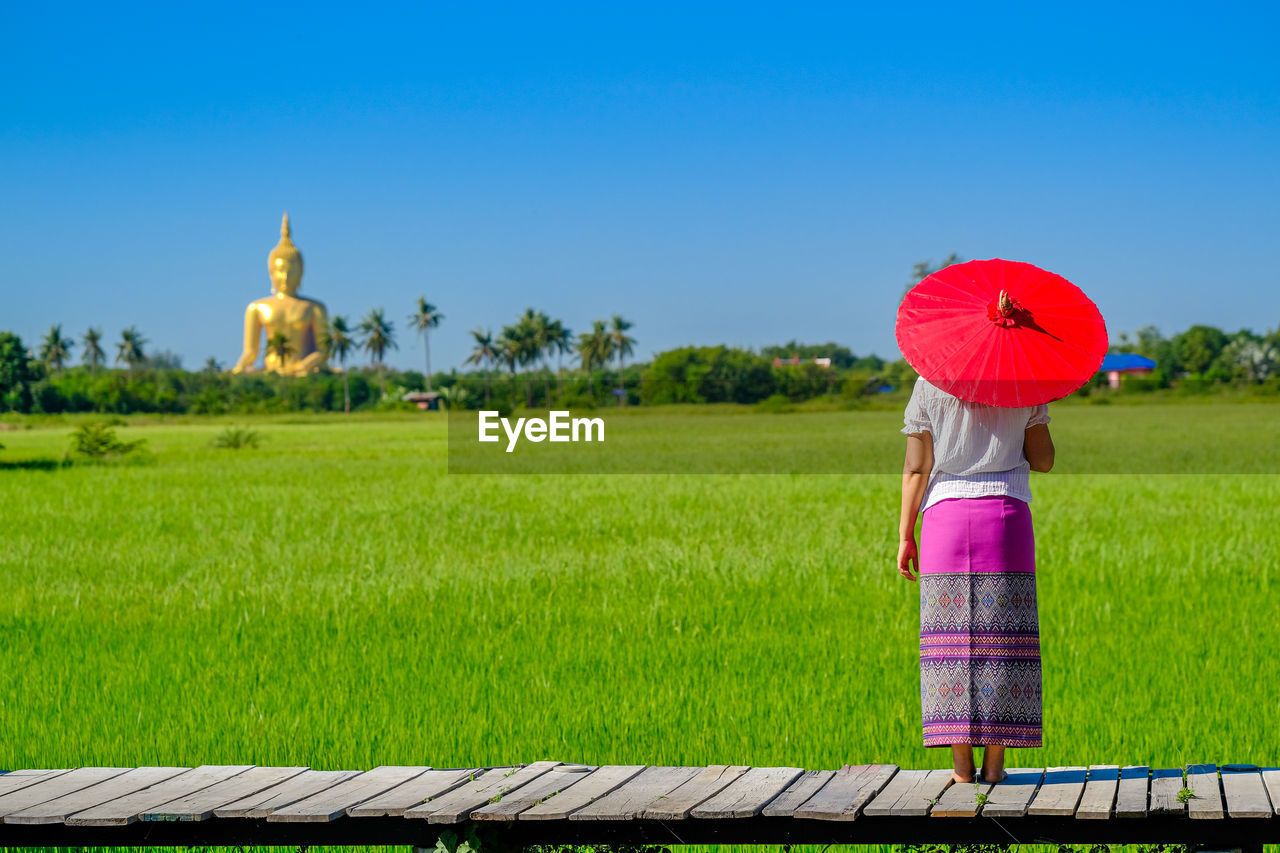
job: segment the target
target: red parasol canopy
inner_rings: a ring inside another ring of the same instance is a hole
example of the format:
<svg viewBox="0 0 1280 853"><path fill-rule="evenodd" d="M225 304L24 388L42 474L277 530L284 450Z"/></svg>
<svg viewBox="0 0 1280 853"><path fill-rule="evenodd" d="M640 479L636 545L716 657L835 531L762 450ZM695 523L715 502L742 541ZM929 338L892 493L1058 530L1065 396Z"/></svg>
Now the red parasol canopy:
<svg viewBox="0 0 1280 853"><path fill-rule="evenodd" d="M961 399L1003 407L1025 407L1060 399L1078 389L1098 370L1109 343L1104 322L1095 304L1077 287L1060 276L1027 263L990 258L951 265L929 275L907 293L898 310L895 337L906 360L924 379Z"/></svg>

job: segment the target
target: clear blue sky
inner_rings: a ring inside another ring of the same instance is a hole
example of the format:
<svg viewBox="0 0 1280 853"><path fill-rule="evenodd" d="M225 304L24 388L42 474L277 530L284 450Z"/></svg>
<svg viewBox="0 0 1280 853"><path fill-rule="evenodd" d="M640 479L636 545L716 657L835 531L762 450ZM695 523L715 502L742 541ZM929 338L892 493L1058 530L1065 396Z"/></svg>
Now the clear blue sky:
<svg viewBox="0 0 1280 853"><path fill-rule="evenodd" d="M264 263L287 208L307 266L302 292L353 318L385 306L401 334L393 365L421 366L423 345L407 334L404 318L423 294L447 315L432 341L435 367L460 365L475 326L499 328L533 305L579 331L617 311L634 322L638 359L683 343L747 345L837 339L857 352L896 356L892 319L912 263L949 254L1029 260L1072 279L1097 301L1113 334L1152 322L1168 333L1198 322L1262 331L1280 326L1280 64L1274 43L1280 20L1272 4L1014 4L959 11L957 4L875 4L863 8L678 4L513 6L467 4L246 6L5 4L0 9L0 323L33 344L53 322L75 335L98 324L112 341L129 323L195 368L211 355L228 364L239 354L244 305L270 291Z"/></svg>

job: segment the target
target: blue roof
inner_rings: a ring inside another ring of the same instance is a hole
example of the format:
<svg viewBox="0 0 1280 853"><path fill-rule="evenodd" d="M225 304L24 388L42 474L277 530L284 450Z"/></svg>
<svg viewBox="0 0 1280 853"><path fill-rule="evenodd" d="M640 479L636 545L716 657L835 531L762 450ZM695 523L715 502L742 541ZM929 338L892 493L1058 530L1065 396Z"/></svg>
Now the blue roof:
<svg viewBox="0 0 1280 853"><path fill-rule="evenodd" d="M1100 368L1102 371L1145 368L1150 369L1156 367L1156 361L1134 353L1116 353L1105 355Z"/></svg>

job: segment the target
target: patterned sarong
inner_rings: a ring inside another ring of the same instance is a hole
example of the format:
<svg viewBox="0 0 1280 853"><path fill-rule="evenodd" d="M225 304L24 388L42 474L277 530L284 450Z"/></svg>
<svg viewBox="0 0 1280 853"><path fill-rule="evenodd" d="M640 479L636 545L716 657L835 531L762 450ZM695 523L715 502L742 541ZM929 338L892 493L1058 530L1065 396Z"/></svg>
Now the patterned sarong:
<svg viewBox="0 0 1280 853"><path fill-rule="evenodd" d="M920 640L922 718L925 747L962 744L1042 747L1042 697L1033 533L1029 507L1024 501L1004 496L942 500L926 509L921 529L920 554L921 633Z"/></svg>

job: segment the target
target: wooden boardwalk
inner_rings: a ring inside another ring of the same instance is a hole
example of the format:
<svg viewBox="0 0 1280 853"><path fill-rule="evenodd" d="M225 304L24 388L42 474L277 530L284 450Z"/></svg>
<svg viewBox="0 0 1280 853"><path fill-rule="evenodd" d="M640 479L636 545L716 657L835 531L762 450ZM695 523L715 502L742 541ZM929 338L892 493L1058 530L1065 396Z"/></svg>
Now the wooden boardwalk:
<svg viewBox="0 0 1280 853"><path fill-rule="evenodd" d="M384 766L365 771L234 765L16 770L0 775L0 846L410 845L431 848L442 832L471 829L513 845L592 843L677 845L691 843L825 844L1006 842L1011 843L1189 843L1257 850L1259 844L1280 842L1280 770L1206 764L1173 769L1110 765L1013 769L1002 784L952 784L949 770L901 769L892 765L861 765L832 770L718 765L705 767L595 766L540 761L525 765L448 769L419 766Z"/></svg>

